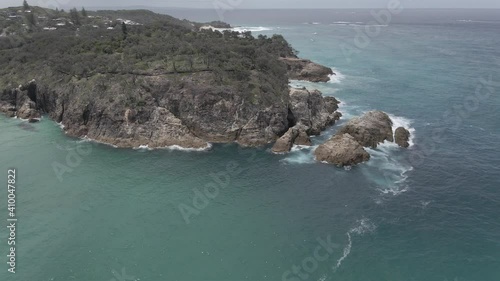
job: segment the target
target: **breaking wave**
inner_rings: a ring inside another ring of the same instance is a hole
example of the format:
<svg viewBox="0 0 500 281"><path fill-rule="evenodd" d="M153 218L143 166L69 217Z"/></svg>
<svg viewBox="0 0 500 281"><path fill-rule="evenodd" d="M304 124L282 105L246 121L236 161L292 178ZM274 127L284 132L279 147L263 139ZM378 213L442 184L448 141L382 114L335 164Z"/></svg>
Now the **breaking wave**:
<svg viewBox="0 0 500 281"><path fill-rule="evenodd" d="M401 149L396 143L386 141L378 146L376 149L366 148L366 150L370 153L371 157L370 161L367 162L367 169L363 169L363 173L370 179L373 181L376 190L377 190L384 195L392 195L396 196L408 191L410 187L407 182L409 172L413 171L414 168L397 154ZM405 127L411 134L409 141L410 146L409 149L414 145L415 134L415 130L412 126L412 120L403 117L388 114L393 123L393 134L398 127ZM380 203L382 201L376 201Z"/></svg>

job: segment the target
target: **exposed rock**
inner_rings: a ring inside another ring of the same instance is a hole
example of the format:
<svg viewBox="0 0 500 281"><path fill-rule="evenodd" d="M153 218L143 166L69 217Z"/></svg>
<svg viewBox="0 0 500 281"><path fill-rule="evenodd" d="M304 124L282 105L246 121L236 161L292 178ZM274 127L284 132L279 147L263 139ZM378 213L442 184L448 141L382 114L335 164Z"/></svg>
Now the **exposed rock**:
<svg viewBox="0 0 500 281"><path fill-rule="evenodd" d="M48 113L51 119L63 124L67 134L76 137L85 137L121 147L136 147L140 145L147 145L152 148L176 145L187 148L199 148L206 147L208 142L236 142L244 146L261 146L275 141L296 125L304 126L293 138L292 144L310 145L309 135L318 134L339 119L340 113L336 111L338 102L332 97L323 98L321 92L302 89L289 89L285 83L282 89L276 86L271 93L263 91L254 92L252 100L232 87L217 87L212 84L203 84L204 81L214 81L213 73L202 72L183 77L181 83L174 84L163 76L112 76L82 80L76 85L62 83L53 85L44 85L41 79L34 80L13 90L0 92L0 111L8 113L16 113L21 118L34 121L41 117L42 112Z"/></svg>
<svg viewBox="0 0 500 281"><path fill-rule="evenodd" d="M287 65L289 78L295 80L304 80L314 82L326 82L330 81L330 75L335 75L331 68L326 67L313 62L309 60L291 57L281 58L282 61Z"/></svg>
<svg viewBox="0 0 500 281"><path fill-rule="evenodd" d="M38 111L36 107L36 103L30 100L26 100L23 104L17 111L17 117L24 119L31 119L40 118L41 116L40 112Z"/></svg>
<svg viewBox="0 0 500 281"><path fill-rule="evenodd" d="M315 151L315 156L318 161L326 162L330 164L334 164L340 166L349 166L358 164L369 160L370 156L361 145L357 142L355 138L348 134L339 134L341 135L336 135L326 142L318 147Z"/></svg>
<svg viewBox="0 0 500 281"><path fill-rule="evenodd" d="M299 133L294 142L295 145L310 146L312 145L312 142L310 138L304 130L300 130Z"/></svg>
<svg viewBox="0 0 500 281"><path fill-rule="evenodd" d="M410 146L409 142L410 136L410 132L406 129L402 127L400 127L396 129L395 134L395 141L400 147L407 148Z"/></svg>
<svg viewBox="0 0 500 281"><path fill-rule="evenodd" d="M60 28L56 33L43 31L43 26L28 30L18 25L21 35L11 31L12 39L26 36L33 39L23 41L21 53L16 40L7 40L2 55L2 62L9 62L0 81L0 111L34 121L43 113L64 126L67 134L76 137L85 137L121 147L147 145L152 148L174 145L190 148L204 147L209 142L235 142L245 146L259 146L273 143L295 125L303 125L307 128L295 137L294 143L309 144L308 135L319 133L338 119L337 106L334 98L323 98L318 91L294 94L289 91L289 78L313 81L328 81L333 72L330 68L296 57L293 48L282 36L252 38L249 33L195 31L203 25L141 10L129 11L102 12L99 17L143 26L139 29L129 30L128 36L136 38L140 44L109 44L109 38L101 36L102 30L91 28L81 32L72 28ZM199 53L206 53L202 61L188 56L178 57L170 45L180 45ZM103 47L96 51L74 55L72 51L84 50L90 41ZM138 49L146 49L154 45L154 52L128 56ZM62 42L71 42L69 52L59 52ZM222 22L212 22L211 26L230 27ZM30 53L29 65L22 63L26 58L23 53ZM169 45L162 44L161 38L169 36ZM248 60L255 55L259 60ZM157 36L148 36L152 32ZM155 55L161 53L163 58Z"/></svg>
<svg viewBox="0 0 500 281"><path fill-rule="evenodd" d="M299 125L291 128L280 138L276 142L272 149L273 153L285 153L290 151L294 144L299 145L311 145L311 141L309 137L305 131L305 128Z"/></svg>
<svg viewBox="0 0 500 281"><path fill-rule="evenodd" d="M329 126L334 124L340 117L338 113L333 111L334 107L332 107L332 99L328 97L323 99L322 93L317 90L309 91L305 88L300 89L296 88L292 88L290 91L290 101L291 107L290 109L293 114L296 123L305 126L308 135L318 135Z"/></svg>
<svg viewBox="0 0 500 281"><path fill-rule="evenodd" d="M0 102L0 112L4 113L7 117L15 117L16 115L16 109L13 105L6 103L4 103Z"/></svg>
<svg viewBox="0 0 500 281"><path fill-rule="evenodd" d="M294 127L291 144L310 145L309 135L318 134L339 119L341 114L336 111L338 102L332 97L323 97L320 91L309 91L305 89L290 89L286 87L283 92L274 92L271 100L265 92L259 93L257 105L230 88L216 88L209 85L200 86L199 81L210 80L209 73L199 73L184 78L182 88L173 87L170 82L162 77L125 77L126 81L130 80L127 85L139 85L135 90L126 90L121 88L123 84L117 83L111 78L107 80L108 86L106 94L85 94L102 92L102 84L97 81L81 82L78 87L66 84L56 85L52 88L34 81L9 92L0 95L0 111L16 114L21 118L34 121L41 117L41 112L46 112L54 120L63 124L67 134L76 137L86 137L121 147L136 147L142 145L147 145L152 148L176 145L187 148L199 148L206 147L208 142L236 142L244 146L260 146L274 142L286 133L290 128ZM284 149L277 150L289 151L287 143Z"/></svg>
<svg viewBox="0 0 500 281"><path fill-rule="evenodd" d="M343 116L341 112L335 112L333 115L333 116L336 121L341 120L339 119Z"/></svg>
<svg viewBox="0 0 500 281"><path fill-rule="evenodd" d="M24 85L19 85L19 87L14 89L7 90L3 90L0 94L0 112L4 113L11 118L16 116L23 119L33 119L32 122L41 118L41 111L38 107L36 102L37 100L36 93L37 91L36 86L36 82L33 80L28 83Z"/></svg>
<svg viewBox="0 0 500 281"><path fill-rule="evenodd" d="M67 108L63 122L67 134L81 137L85 136L98 141L111 144L120 147L137 147L145 144L151 148L158 148L176 145L186 148L204 148L208 146L207 142L192 134L188 128L184 125L180 119L175 116L167 109L163 107L148 107L137 111L133 110L104 107L100 105L91 105L88 114L81 113L79 120L72 121L75 116L68 112L72 108Z"/></svg>
<svg viewBox="0 0 500 281"><path fill-rule="evenodd" d="M217 87L211 84L203 84L202 81L214 81L214 73L197 73L182 78L181 82L174 84L163 76L147 76L143 77L125 76L109 76L103 81L86 80L80 82L77 86L63 83L50 86L38 83L32 88L36 102L32 101L28 96L29 88L24 86L19 95L0 92L0 107L4 112L23 101L23 106L17 110L20 117L28 119L39 118L41 111L47 112L52 119L63 124L67 134L76 137L85 137L120 147L135 147L141 145L147 145L152 148L176 145L187 148L200 148L207 147L207 142L236 142L244 146L259 146L274 142L289 129L289 87L284 83L282 89L277 85L272 93L263 91L255 92L254 100L248 100L248 97L232 87Z"/></svg>
<svg viewBox="0 0 500 281"><path fill-rule="evenodd" d="M290 128L282 137L277 140L272 149L273 153L285 153L290 151L296 138L297 138L299 131L293 128Z"/></svg>
<svg viewBox="0 0 500 281"><path fill-rule="evenodd" d="M328 113L333 113L338 110L339 106L338 106L340 103L336 98L332 97L328 96L330 97L324 97L325 103L325 107Z"/></svg>
<svg viewBox="0 0 500 281"><path fill-rule="evenodd" d="M17 89L11 89L7 90L4 90L0 92L0 111L9 117L15 117L17 109L16 110L17 98Z"/></svg>
<svg viewBox="0 0 500 281"><path fill-rule="evenodd" d="M386 140L392 142L393 140L392 122L388 115L381 111L372 111L363 115L363 116L354 118L347 123L338 133L340 135L347 133L354 137L355 140L359 142L362 146L376 148L378 145Z"/></svg>

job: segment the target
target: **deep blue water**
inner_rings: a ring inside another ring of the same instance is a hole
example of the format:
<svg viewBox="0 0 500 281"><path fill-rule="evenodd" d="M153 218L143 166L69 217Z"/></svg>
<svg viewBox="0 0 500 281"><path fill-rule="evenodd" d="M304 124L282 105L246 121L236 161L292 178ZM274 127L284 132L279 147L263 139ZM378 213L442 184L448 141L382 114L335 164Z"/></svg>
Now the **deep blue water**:
<svg viewBox="0 0 500 281"><path fill-rule="evenodd" d="M316 145L327 139L346 121L369 110L378 109L388 112L395 122L412 129L412 146L407 151L388 144L371 151L372 160L351 169L338 168L314 162L311 149L296 149L289 155L273 155L267 149L242 149L234 145L217 145L209 152L126 150L84 142L66 137L56 124L45 118L30 131L19 127L22 121L0 117L0 150L2 182L6 182L7 167L18 168L19 264L15 277L0 270L0 280L113 280L232 280L442 281L493 281L500 280L500 97L500 12L491 11L403 11L388 25L367 27L376 34L363 44L355 40L371 20L367 11L310 11L305 14L274 11L257 14L253 11L238 11L226 14L226 20L243 28L270 35L280 32L299 51L301 56L332 67L338 74L334 82L323 84L291 82L320 90L341 100L342 121L314 140ZM219 187L219 192L195 214L186 222L178 208L192 205L196 192L208 185ZM91 147L60 179L54 171L54 163L68 164L67 156ZM320 262L313 252L328 236L336 247ZM6 195L3 191L0 203L0 215L6 218ZM5 254L7 232L1 227L1 254ZM291 274L294 264L300 267L299 275ZM122 278L122 270L135 278Z"/></svg>

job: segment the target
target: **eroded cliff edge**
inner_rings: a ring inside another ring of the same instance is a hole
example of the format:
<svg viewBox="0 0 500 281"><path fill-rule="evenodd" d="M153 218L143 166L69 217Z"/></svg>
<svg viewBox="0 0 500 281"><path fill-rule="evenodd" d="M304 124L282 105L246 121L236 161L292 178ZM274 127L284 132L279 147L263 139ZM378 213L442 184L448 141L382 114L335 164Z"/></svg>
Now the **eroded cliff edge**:
<svg viewBox="0 0 500 281"><path fill-rule="evenodd" d="M274 142L299 123L303 125L307 134L317 134L339 117L328 110L321 94L303 89L289 90L289 78L313 81L328 81L331 69L297 57L295 51L281 35L256 37L250 34L227 31L199 30L196 24L145 11L120 11L115 12L98 12L75 24L48 31L40 26L31 26L28 33L13 32L12 26L3 29L2 34L11 34L0 38L0 64L5 67L0 71L0 110L8 115L35 121L43 114L62 124L67 134L76 137L85 137L120 147L134 147L145 145L154 148L176 145L187 148L205 148L208 142L236 142L244 146L259 146ZM95 23L97 19L117 24L112 28L101 28ZM48 18L57 12L45 9ZM67 15L58 11L59 20ZM302 104L312 103L306 109ZM123 22L135 22L132 26Z"/></svg>

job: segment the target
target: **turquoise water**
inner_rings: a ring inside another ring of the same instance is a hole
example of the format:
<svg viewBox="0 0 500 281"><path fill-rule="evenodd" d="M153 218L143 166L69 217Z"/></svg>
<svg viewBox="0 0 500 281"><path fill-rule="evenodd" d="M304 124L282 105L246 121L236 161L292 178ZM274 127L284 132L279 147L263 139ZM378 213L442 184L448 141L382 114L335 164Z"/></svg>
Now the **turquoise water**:
<svg viewBox="0 0 500 281"><path fill-rule="evenodd" d="M242 17L236 24L258 28L265 34L282 33L303 56L332 67L339 73L333 83L321 84L291 82L318 89L341 100L342 124L354 116L373 109L385 110L398 123L412 128L413 144L408 151L386 144L373 151L371 161L351 169L338 168L313 162L312 149L296 149L289 155L272 155L268 148L242 149L235 145L215 145L210 152L192 152L169 150L125 150L69 138L63 134L58 125L46 118L29 128L24 121L0 117L0 180L6 184L8 167L16 168L18 179L17 274L9 274L5 262L0 274L0 280L44 281L179 280L243 280L442 281L446 280L475 281L500 280L500 148L500 113L500 49L499 24L454 21L422 24L396 23L385 27L365 46L347 59L342 46L353 46L356 24L334 23L337 19L317 18L318 25L279 19L262 22ZM0 214L7 226L6 192L4 187L0 202ZM2 227L0 249L4 258L8 247L6 227ZM314 251L329 238L333 244L330 253L321 248L318 258ZM316 146L335 132L336 126L314 139ZM204 188L209 188L209 196L199 197ZM299 267L300 275L292 275L294 264ZM180 208L189 214L183 217Z"/></svg>

